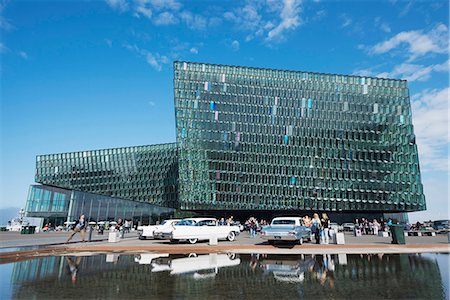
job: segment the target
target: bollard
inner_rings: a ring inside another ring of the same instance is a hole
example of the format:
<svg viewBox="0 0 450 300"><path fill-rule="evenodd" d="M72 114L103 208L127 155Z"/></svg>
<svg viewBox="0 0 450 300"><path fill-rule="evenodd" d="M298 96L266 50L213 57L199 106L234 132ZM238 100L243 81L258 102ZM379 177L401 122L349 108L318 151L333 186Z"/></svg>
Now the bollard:
<svg viewBox="0 0 450 300"><path fill-rule="evenodd" d="M209 240L209 245L218 245L218 239L217 235L213 234L211 234Z"/></svg>
<svg viewBox="0 0 450 300"><path fill-rule="evenodd" d="M108 241L109 243L113 243L118 242L118 232L114 231L110 231L112 232L109 232Z"/></svg>
<svg viewBox="0 0 450 300"><path fill-rule="evenodd" d="M340 232L336 233L336 244L345 244L345 237L343 232Z"/></svg>

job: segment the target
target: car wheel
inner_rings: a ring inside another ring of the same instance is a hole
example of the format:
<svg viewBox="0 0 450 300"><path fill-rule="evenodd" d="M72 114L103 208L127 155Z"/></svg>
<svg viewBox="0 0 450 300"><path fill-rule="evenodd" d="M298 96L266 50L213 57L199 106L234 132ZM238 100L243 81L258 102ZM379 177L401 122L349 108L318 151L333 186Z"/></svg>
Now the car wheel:
<svg viewBox="0 0 450 300"><path fill-rule="evenodd" d="M301 245L302 245L304 241L302 236L298 241L298 244Z"/></svg>
<svg viewBox="0 0 450 300"><path fill-rule="evenodd" d="M227 237L227 240L230 241L230 242L235 240L235 236L236 236L234 232L230 232Z"/></svg>
<svg viewBox="0 0 450 300"><path fill-rule="evenodd" d="M190 244L194 244L197 243L198 239L196 238L190 238L192 239L188 239L188 240Z"/></svg>
<svg viewBox="0 0 450 300"><path fill-rule="evenodd" d="M237 258L235 253L227 253L228 258L231 260L235 260Z"/></svg>

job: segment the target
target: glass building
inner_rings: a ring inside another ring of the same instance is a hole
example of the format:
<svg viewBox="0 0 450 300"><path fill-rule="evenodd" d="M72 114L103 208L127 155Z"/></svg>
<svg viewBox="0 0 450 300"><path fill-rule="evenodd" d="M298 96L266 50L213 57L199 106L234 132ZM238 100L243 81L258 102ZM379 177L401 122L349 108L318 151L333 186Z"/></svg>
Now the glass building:
<svg viewBox="0 0 450 300"><path fill-rule="evenodd" d="M134 224L153 224L157 221L163 220L173 216L175 209L163 207L145 202L140 202L117 198L96 194L41 185L31 185L25 209L27 217L39 217L45 219L44 223L51 223L56 226L63 225L65 221L72 221L77 220L81 214L85 214L88 221L111 221L120 218L128 220L132 220Z"/></svg>
<svg viewBox="0 0 450 300"><path fill-rule="evenodd" d="M42 184L120 198L140 202L150 203L166 207L176 208L178 201L178 162L177 147L175 143L118 148L55 154L41 155L37 156L35 181Z"/></svg>
<svg viewBox="0 0 450 300"><path fill-rule="evenodd" d="M58 217L63 215L72 218L83 212L95 219L110 218L112 213L124 215L119 204L113 209L115 199L119 198L125 206L126 212L147 204L220 216L226 212L258 214L267 218L276 213L307 211L328 211L336 221L342 216L369 214L380 218L385 213L402 213L426 209L420 174L419 162L412 122L409 92L406 81L401 80L208 64L187 62L174 62L174 88L177 142L165 144L42 155L37 156L35 180L46 188L31 187L28 208L28 216ZM79 206L71 208L66 204L73 200ZM151 209L144 214L146 207L140 216L152 216Z"/></svg>
<svg viewBox="0 0 450 300"><path fill-rule="evenodd" d="M174 85L179 173L179 206L185 210L292 210L343 212L400 212L425 210L425 200L422 188L417 150L412 122L409 92L406 81L354 76L183 62L174 62Z"/></svg>

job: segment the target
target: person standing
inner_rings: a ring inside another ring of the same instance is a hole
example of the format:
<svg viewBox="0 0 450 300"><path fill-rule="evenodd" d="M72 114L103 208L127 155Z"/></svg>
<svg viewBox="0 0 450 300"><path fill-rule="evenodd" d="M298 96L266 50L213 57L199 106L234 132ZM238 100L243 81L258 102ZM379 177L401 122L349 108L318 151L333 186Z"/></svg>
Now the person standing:
<svg viewBox="0 0 450 300"><path fill-rule="evenodd" d="M373 233L374 235L378 235L378 232L380 228L379 229L380 224L378 223L377 219L374 219L373 222Z"/></svg>
<svg viewBox="0 0 450 300"><path fill-rule="evenodd" d="M315 237L316 244L319 244L320 242L320 236L321 222L318 214L316 213L315 212L313 216L311 230Z"/></svg>
<svg viewBox="0 0 450 300"><path fill-rule="evenodd" d="M330 221L326 213L322 213L321 225L323 233L321 235L323 244L329 244L329 233Z"/></svg>
<svg viewBox="0 0 450 300"><path fill-rule="evenodd" d="M66 242L67 243L71 240L76 233L80 232L82 242L84 242L84 238L86 225L85 215L83 213L80 217L78 222L75 227L73 231Z"/></svg>

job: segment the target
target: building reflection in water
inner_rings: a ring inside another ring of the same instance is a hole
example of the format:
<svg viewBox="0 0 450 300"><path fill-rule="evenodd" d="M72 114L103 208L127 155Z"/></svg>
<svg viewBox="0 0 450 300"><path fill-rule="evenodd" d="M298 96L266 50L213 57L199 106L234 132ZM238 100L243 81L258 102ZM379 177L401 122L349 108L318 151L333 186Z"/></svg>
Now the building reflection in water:
<svg viewBox="0 0 450 300"><path fill-rule="evenodd" d="M173 255L153 253L145 253L136 255L100 255L81 257L72 256L60 257L48 257L15 263L11 279L12 297L17 298L55 299L60 298L183 298L228 298L232 299L261 297L261 299L286 298L326 298L341 299L345 298L412 299L445 299L443 283L437 262L432 255L405 254L397 255L281 255L233 255L229 254L185 255Z"/></svg>

